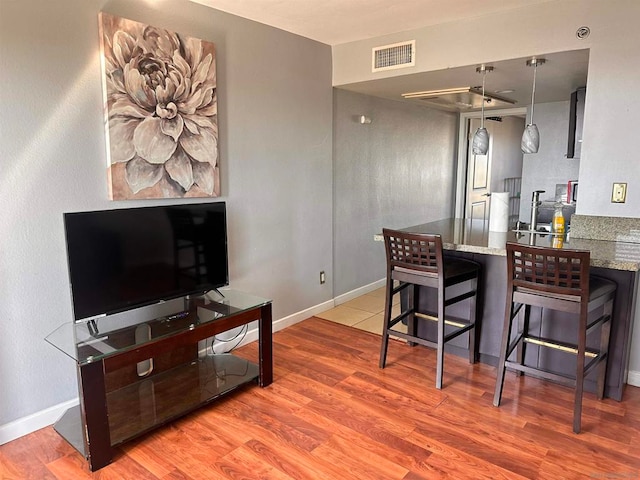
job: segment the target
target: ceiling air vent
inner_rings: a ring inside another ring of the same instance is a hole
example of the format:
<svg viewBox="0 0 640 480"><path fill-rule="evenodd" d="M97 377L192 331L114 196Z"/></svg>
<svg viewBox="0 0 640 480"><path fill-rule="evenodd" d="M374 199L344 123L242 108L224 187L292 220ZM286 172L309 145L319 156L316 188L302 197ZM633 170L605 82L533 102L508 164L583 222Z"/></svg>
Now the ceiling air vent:
<svg viewBox="0 0 640 480"><path fill-rule="evenodd" d="M377 47L372 49L372 72L415 66L415 40Z"/></svg>

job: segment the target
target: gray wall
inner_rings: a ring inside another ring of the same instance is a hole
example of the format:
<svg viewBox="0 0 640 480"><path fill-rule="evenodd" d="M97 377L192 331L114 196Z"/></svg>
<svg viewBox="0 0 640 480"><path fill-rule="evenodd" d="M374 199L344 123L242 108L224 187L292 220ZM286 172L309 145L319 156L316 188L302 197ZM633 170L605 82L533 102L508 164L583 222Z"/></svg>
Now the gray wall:
<svg viewBox="0 0 640 480"><path fill-rule="evenodd" d="M401 228L452 216L455 178L455 156L457 132L457 114L442 112L410 104L392 101L336 89L334 95L334 292L336 296L381 279L385 274L385 263L383 243L373 241L373 235L381 232L383 227ZM356 120L361 114L371 118L371 124L361 124Z"/></svg>
<svg viewBox="0 0 640 480"><path fill-rule="evenodd" d="M34 0L2 1L0 5L0 140L1 150L0 173L0 320L0 426L78 396L74 363L43 340L46 335L72 318L62 221L62 212L177 203L181 200L112 202L107 199L106 162L97 14L100 10L214 42L217 50L222 199L227 201L229 229L231 286L274 299L274 320L332 299L332 114L331 51L328 46L182 0L145 1L59 0L52 2ZM326 270L329 281L321 286L318 280L318 271Z"/></svg>

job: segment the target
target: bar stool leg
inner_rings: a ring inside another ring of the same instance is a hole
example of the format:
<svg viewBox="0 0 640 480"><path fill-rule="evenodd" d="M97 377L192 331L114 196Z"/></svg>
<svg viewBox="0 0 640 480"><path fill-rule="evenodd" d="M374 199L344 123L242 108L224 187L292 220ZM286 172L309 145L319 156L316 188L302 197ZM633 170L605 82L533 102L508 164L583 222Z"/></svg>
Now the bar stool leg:
<svg viewBox="0 0 640 480"><path fill-rule="evenodd" d="M407 330L408 334L417 337L417 324L415 314L418 310L418 304L419 300L418 295L418 286L414 284L409 286L408 299L407 303L412 312L407 318ZM407 342L409 346L413 347L417 345L415 342Z"/></svg>
<svg viewBox="0 0 640 480"><path fill-rule="evenodd" d="M519 324L520 332L522 332L524 336L528 335L529 331L529 327L531 311L531 305L524 305L524 314L520 318ZM526 342L522 340L518 342L516 349L516 357L517 361L520 365L524 365L525 356L526 350ZM523 376L525 372L517 371L516 374L518 376Z"/></svg>
<svg viewBox="0 0 640 480"><path fill-rule="evenodd" d="M600 351L599 355L601 358L600 362L597 368L597 395L598 399L603 399L604 395L607 363L608 359L608 349L610 337L611 322L613 307L613 297L605 303L603 313L607 317L601 326L601 332Z"/></svg>
<svg viewBox="0 0 640 480"><path fill-rule="evenodd" d="M389 338L388 328L389 330L392 315L393 285L393 281L389 279L386 284L385 299L385 305L383 325L382 333L381 350L379 362L379 368L385 369Z"/></svg>
<svg viewBox="0 0 640 480"><path fill-rule="evenodd" d="M479 335L476 331L477 326L476 324L478 305L477 297L478 285L478 278L472 280L471 286L475 294L470 298L469 317L469 322L474 326L469 331L469 343L468 347L469 353L469 363L474 364L476 363L478 356L478 343Z"/></svg>
<svg viewBox="0 0 640 480"><path fill-rule="evenodd" d="M441 390L442 386L444 361L444 343L445 321L444 291L444 288L440 288L438 291L438 318L437 325L438 323L437 332L437 358L436 381L436 388Z"/></svg>
<svg viewBox="0 0 640 480"><path fill-rule="evenodd" d="M507 351L509 347L509 343L513 321L514 315L513 292L510 293L505 311L505 319L503 328L500 352L500 355L497 367L497 374L493 405L497 407L500 406L505 376L505 364L507 357Z"/></svg>
<svg viewBox="0 0 640 480"><path fill-rule="evenodd" d="M574 406L574 410L573 429L574 433L580 433L581 427L581 418L584 376L585 357L586 345L586 329L588 313L586 306L582 306L580 313L580 317L578 330L578 334L576 376L576 380Z"/></svg>

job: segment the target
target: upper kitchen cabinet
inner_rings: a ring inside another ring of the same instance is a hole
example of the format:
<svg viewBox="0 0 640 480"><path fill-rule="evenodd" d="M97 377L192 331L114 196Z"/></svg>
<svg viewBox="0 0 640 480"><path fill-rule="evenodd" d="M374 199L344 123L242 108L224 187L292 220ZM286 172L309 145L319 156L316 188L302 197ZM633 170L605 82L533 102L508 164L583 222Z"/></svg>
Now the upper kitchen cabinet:
<svg viewBox="0 0 640 480"><path fill-rule="evenodd" d="M573 92L571 96L570 103L569 131L567 149L567 158L580 158L581 152L583 125L584 111L586 88L582 87Z"/></svg>

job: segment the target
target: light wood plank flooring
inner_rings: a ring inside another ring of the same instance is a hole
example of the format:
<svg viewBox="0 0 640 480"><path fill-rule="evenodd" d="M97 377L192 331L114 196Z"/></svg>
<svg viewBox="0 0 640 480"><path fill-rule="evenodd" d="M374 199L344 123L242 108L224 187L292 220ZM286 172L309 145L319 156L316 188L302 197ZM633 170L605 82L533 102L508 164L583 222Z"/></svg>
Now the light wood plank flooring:
<svg viewBox="0 0 640 480"><path fill-rule="evenodd" d="M391 341L386 369L378 369L379 335L314 317L274 334L274 384L264 389L253 385L118 449L114 463L97 472L89 472L82 457L49 427L0 446L0 479L13 479L323 479L370 480L403 479L537 479L640 478L640 388L628 387L622 402L606 399L600 402L591 394L585 393L582 434L572 434L572 390L508 372L502 407L492 407L495 368L483 364L469 365L465 359L446 355L444 386L440 392L434 388L435 358L433 350ZM257 349L255 342L237 350L236 354L256 359Z"/></svg>

